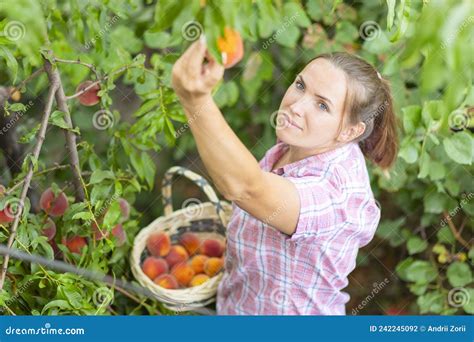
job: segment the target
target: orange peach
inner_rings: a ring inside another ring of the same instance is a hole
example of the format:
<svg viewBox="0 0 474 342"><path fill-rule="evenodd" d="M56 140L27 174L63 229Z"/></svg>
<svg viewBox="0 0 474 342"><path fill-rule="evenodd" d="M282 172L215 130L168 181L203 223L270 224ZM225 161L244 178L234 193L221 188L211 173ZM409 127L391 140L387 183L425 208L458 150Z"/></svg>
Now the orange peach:
<svg viewBox="0 0 474 342"><path fill-rule="evenodd" d="M74 236L68 239L63 239L63 244L68 248L71 253L80 254L83 247L87 245L86 239L84 237L78 236Z"/></svg>
<svg viewBox="0 0 474 342"><path fill-rule="evenodd" d="M145 274L151 279L154 280L154 279L162 274L167 273L169 269L168 265L164 259L155 257L147 257L143 263L142 265L142 269Z"/></svg>
<svg viewBox="0 0 474 342"><path fill-rule="evenodd" d="M164 288L169 289L176 289L180 286L179 285L176 279L173 275L169 274L163 274L154 279L154 283Z"/></svg>
<svg viewBox="0 0 474 342"><path fill-rule="evenodd" d="M189 232L182 234L180 237L180 242L186 249L190 256L191 255L195 254L199 250L201 241L200 241L199 237L195 234L190 232Z"/></svg>
<svg viewBox="0 0 474 342"><path fill-rule="evenodd" d="M52 219L48 217L45 223L42 228L42 235L47 237L48 241L53 239L56 233L56 225L55 223Z"/></svg>
<svg viewBox="0 0 474 342"><path fill-rule="evenodd" d="M204 265L207 260L209 257L205 255L199 254L192 257L189 262L189 265L192 267L196 274L205 272L204 271Z"/></svg>
<svg viewBox="0 0 474 342"><path fill-rule="evenodd" d="M242 39L239 32L231 28L227 27L224 30L224 36L217 39L217 46L219 51L223 54L225 54L225 59L223 56L223 64L226 69L233 67L236 64L243 58L244 48Z"/></svg>
<svg viewBox="0 0 474 342"><path fill-rule="evenodd" d="M184 263L179 263L174 266L171 270L171 274L174 275L180 285L185 286L187 286L195 274L194 270L188 265Z"/></svg>
<svg viewBox="0 0 474 342"><path fill-rule="evenodd" d="M204 274L196 274L192 279L189 284L190 287L197 286L201 285L202 284L211 278L208 275Z"/></svg>
<svg viewBox="0 0 474 342"><path fill-rule="evenodd" d="M201 254L204 254L210 257L221 257L224 251L224 247L223 245L220 241L213 239L206 239L202 244L200 250Z"/></svg>
<svg viewBox="0 0 474 342"><path fill-rule="evenodd" d="M220 272L224 265L223 259L215 257L210 257L206 262L204 266L204 273L211 277L215 276L216 274Z"/></svg>
<svg viewBox="0 0 474 342"><path fill-rule="evenodd" d="M170 267L170 268L174 266L174 265L185 261L188 260L189 256L186 250L183 246L179 245L173 245L171 248L170 252L168 254L165 259Z"/></svg>
<svg viewBox="0 0 474 342"><path fill-rule="evenodd" d="M158 232L160 233L155 233L149 236L147 242L147 248L150 253L155 256L165 256L170 252L171 246L171 242L169 237L167 233Z"/></svg>

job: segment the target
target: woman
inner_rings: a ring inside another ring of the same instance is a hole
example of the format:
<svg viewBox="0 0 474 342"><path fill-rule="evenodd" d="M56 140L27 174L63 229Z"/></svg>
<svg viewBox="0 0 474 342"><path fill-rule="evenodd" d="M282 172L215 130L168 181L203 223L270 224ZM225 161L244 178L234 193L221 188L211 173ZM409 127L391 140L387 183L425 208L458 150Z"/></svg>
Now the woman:
<svg viewBox="0 0 474 342"><path fill-rule="evenodd" d="M218 288L217 314L273 315L292 314L344 315L349 295L340 291L348 285L347 275L354 269L358 249L370 242L378 225L380 213L373 196L364 157L385 169L391 166L397 154L396 123L388 84L371 65L356 57L345 53L325 54L314 59L298 74L282 99L277 118L277 144L268 150L263 159L258 162L230 128L211 96L211 90L223 78L224 68L214 60L204 61L207 57L206 44L203 40L194 43L173 66L172 84L183 106L200 155L216 187L226 199L232 201L234 211L227 229L227 250L224 276Z"/></svg>

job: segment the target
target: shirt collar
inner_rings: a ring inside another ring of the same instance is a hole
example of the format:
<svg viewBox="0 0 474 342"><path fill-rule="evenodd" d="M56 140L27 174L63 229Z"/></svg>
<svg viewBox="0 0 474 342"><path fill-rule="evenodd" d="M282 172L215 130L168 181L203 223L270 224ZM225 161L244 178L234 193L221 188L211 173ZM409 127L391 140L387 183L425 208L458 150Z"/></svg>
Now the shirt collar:
<svg viewBox="0 0 474 342"><path fill-rule="evenodd" d="M262 168L266 171L281 175L296 176L316 175L326 170L328 164L344 160L352 148L358 145L353 142L345 144L332 150L317 154L272 170L273 165L278 161L287 150L289 146L283 142L278 140L276 145L269 149L262 160L259 163Z"/></svg>

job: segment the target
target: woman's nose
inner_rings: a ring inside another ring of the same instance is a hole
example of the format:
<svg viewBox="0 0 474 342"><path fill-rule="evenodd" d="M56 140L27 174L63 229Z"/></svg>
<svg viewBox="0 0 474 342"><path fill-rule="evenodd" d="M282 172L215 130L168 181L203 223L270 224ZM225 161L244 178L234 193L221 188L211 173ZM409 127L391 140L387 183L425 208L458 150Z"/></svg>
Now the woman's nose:
<svg viewBox="0 0 474 342"><path fill-rule="evenodd" d="M290 109L293 114L299 117L303 117L304 113L304 109L308 106L308 101L304 96L297 101L291 105L290 104Z"/></svg>

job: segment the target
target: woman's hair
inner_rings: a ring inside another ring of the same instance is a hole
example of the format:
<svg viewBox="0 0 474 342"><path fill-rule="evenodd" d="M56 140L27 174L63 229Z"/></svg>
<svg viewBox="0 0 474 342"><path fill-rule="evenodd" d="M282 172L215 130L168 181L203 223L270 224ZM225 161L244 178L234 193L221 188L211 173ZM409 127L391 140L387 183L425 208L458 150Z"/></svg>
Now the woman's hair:
<svg viewBox="0 0 474 342"><path fill-rule="evenodd" d="M398 148L397 123L396 117L394 112L393 103L389 82L382 78L373 66L360 58L345 52L324 53L315 58L324 58L345 72L348 84L348 88L343 109L343 113L348 113L349 118L351 124L356 124L361 121L365 123L366 128L363 134L356 139L364 155L376 164L383 169L388 169L396 160Z"/></svg>

